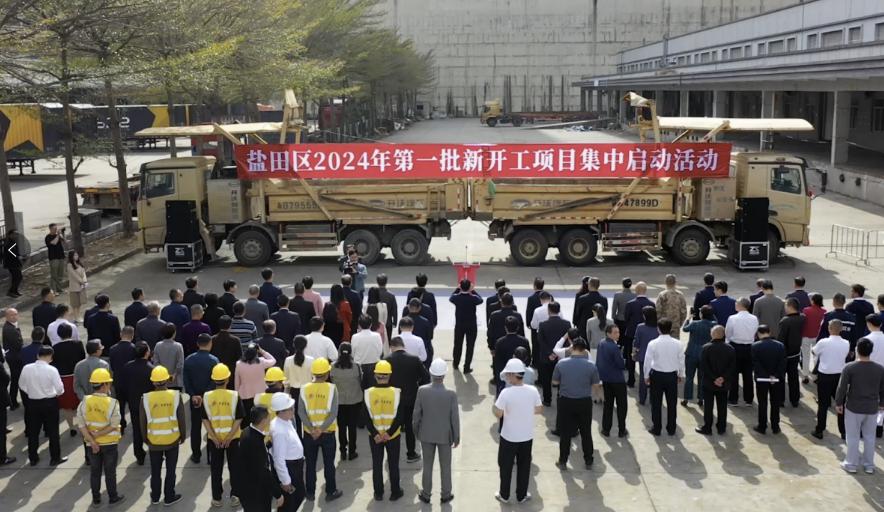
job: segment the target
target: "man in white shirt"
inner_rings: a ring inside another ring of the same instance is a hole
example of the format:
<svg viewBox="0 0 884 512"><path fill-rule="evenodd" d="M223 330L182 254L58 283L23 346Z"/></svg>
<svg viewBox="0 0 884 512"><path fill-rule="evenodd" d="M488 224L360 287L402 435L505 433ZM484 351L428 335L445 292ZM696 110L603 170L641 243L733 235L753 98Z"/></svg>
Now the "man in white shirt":
<svg viewBox="0 0 884 512"><path fill-rule="evenodd" d="M371 330L372 322L372 318L366 315L361 315L359 319L359 331L351 336L351 342L353 359L354 363L360 366L362 370L362 381L363 389L367 389L375 385L374 376L374 365L380 360L383 355L383 343L380 334Z"/></svg>
<svg viewBox="0 0 884 512"><path fill-rule="evenodd" d="M406 317L401 319L399 323L400 337L402 338L406 352L413 355L417 356L421 361L425 363L428 357L425 344L423 339L413 334L414 323L411 318Z"/></svg>
<svg viewBox="0 0 884 512"><path fill-rule="evenodd" d="M58 327L63 324L71 325L72 335L70 339L79 340L79 334L76 325L70 321L70 308L65 304L60 304L56 307L57 315L57 319L49 324L47 328L47 335L52 346L64 340L58 335Z"/></svg>
<svg viewBox="0 0 884 512"><path fill-rule="evenodd" d="M866 323L869 334L865 336L868 339L873 343L873 349L870 360L884 367L884 334L881 330L882 321L880 316L876 314L871 314L866 317Z"/></svg>
<svg viewBox="0 0 884 512"><path fill-rule="evenodd" d="M758 326L758 318L750 313L751 302L748 298L740 297L735 304L737 313L728 318L725 329L726 340L735 349L736 361L736 374L731 383L728 400L731 405L738 405L739 387L737 375L742 376L743 394L745 405L750 406L754 399L754 384L753 380L751 348L754 342Z"/></svg>
<svg viewBox="0 0 884 512"><path fill-rule="evenodd" d="M684 351L679 341L671 337L672 321L667 318L660 318L658 322L658 329L660 336L650 342L646 350L644 362L644 377L646 384L650 386L650 394L652 414L652 426L648 431L653 435L657 436L661 435L663 397L666 396L667 414L667 423L666 430L669 435L675 435L676 429L677 402L678 386L684 380L685 372L685 360Z"/></svg>
<svg viewBox="0 0 884 512"><path fill-rule="evenodd" d="M828 325L829 337L818 341L812 350L818 363L818 398L817 421L816 426L811 434L818 439L822 439L826 426L828 410L837 390L842 371L846 363L846 359L850 350L850 343L839 335L844 327L839 319L831 319ZM843 414L837 414L838 426L841 437L845 439L845 427Z"/></svg>
<svg viewBox="0 0 884 512"><path fill-rule="evenodd" d="M338 357L338 353L333 341L328 337L322 334L324 323L321 317L316 316L311 319L310 324L311 333L306 336L307 340L307 345L304 351L304 354L315 359L320 358L325 358L331 362L336 361Z"/></svg>
<svg viewBox="0 0 884 512"><path fill-rule="evenodd" d="M31 466L35 466L39 462L38 451L40 442L39 435L41 431L45 431L49 439L50 465L55 466L67 461L67 457L61 457L60 450L59 425L59 408L58 397L64 393L64 388L58 370L50 364L53 356L53 351L51 347L42 347L39 351L37 361L24 366L19 381L19 388L28 395L28 399L25 405L29 431L27 432L29 461Z"/></svg>
<svg viewBox="0 0 884 512"><path fill-rule="evenodd" d="M539 294L539 298L541 305L536 308L533 313L530 325L532 330L537 331L541 323L549 319L549 315L548 304L552 301L552 297L549 293L543 292Z"/></svg>
<svg viewBox="0 0 884 512"><path fill-rule="evenodd" d="M526 365L520 360L514 358L508 361L501 374L505 375L510 386L502 390L494 403L493 412L497 418L504 419L500 434L498 460L500 471L500 489L494 498L503 503L509 503L513 464L517 466L516 489L516 498L519 503L524 503L532 498L528 490L531 466L531 457L535 422L534 415L542 414L543 407L540 395L535 386L524 386L523 379Z"/></svg>
<svg viewBox="0 0 884 512"><path fill-rule="evenodd" d="M271 408L276 414L270 425L270 432L272 440L271 452L273 461L273 466L283 491L284 503L278 510L297 511L305 499L306 492L304 478L304 466L305 462L303 446L297 434L293 421L295 416L294 409L295 401L287 393L274 393L271 399Z"/></svg>

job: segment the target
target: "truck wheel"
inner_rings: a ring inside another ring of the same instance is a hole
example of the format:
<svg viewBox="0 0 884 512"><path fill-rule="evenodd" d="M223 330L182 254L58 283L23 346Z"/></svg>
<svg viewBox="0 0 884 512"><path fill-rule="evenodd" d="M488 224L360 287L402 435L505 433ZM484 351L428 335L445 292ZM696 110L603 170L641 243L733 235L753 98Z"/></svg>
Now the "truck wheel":
<svg viewBox="0 0 884 512"><path fill-rule="evenodd" d="M254 230L250 230L244 232L237 236L234 243L234 253L238 262L244 266L259 266L264 265L269 262L274 252L272 249L272 243L264 233Z"/></svg>
<svg viewBox="0 0 884 512"><path fill-rule="evenodd" d="M497 123L497 119L495 118L490 118L486 120L486 123L488 127L495 127Z"/></svg>
<svg viewBox="0 0 884 512"><path fill-rule="evenodd" d="M514 116L512 119L512 123L514 127L520 127L523 123L523 119L519 116Z"/></svg>
<svg viewBox="0 0 884 512"><path fill-rule="evenodd" d="M774 265L776 261L780 254L780 241L777 232L772 229L768 231L767 241L769 246L768 251L768 260L769 265Z"/></svg>
<svg viewBox="0 0 884 512"><path fill-rule="evenodd" d="M423 263L427 257L429 243L425 235L420 231L413 229L403 229L392 238L391 247L394 258L399 265L418 265Z"/></svg>
<svg viewBox="0 0 884 512"><path fill-rule="evenodd" d="M548 242L540 231L533 229L525 229L516 232L510 241L510 247L512 256L517 263L524 266L534 266L541 265L546 259L548 248Z"/></svg>
<svg viewBox="0 0 884 512"><path fill-rule="evenodd" d="M348 234L345 239L345 246L353 244L357 252L361 257L363 261L366 265L372 265L377 261L380 255L381 246L380 241L375 233L369 230L359 229Z"/></svg>
<svg viewBox="0 0 884 512"><path fill-rule="evenodd" d="M674 260L680 264L685 265L697 265L705 262L710 251L710 240L708 235L700 229L692 228L687 228L679 232L676 236L672 245L670 253Z"/></svg>
<svg viewBox="0 0 884 512"><path fill-rule="evenodd" d="M565 263L572 266L583 266L593 263L597 254L598 246L596 237L590 230L582 229L572 229L563 234L559 241L558 247L561 256Z"/></svg>

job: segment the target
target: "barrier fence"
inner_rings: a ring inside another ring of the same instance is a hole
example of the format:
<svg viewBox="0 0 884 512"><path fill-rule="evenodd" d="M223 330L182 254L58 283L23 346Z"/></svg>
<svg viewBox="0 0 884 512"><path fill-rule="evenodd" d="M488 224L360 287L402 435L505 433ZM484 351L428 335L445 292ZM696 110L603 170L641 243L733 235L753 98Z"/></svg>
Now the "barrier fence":
<svg viewBox="0 0 884 512"><path fill-rule="evenodd" d="M864 229L834 224L831 229L830 249L826 256L844 256L856 259L856 263L870 266L873 259L884 258L884 231L875 229Z"/></svg>

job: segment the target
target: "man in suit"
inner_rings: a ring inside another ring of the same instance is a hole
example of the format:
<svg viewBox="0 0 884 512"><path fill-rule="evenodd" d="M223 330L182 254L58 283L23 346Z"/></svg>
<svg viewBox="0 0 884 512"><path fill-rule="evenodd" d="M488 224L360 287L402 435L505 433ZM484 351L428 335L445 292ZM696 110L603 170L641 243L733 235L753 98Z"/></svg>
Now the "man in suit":
<svg viewBox="0 0 884 512"><path fill-rule="evenodd" d="M804 289L806 282L805 278L802 276L796 276L793 281L794 290L786 295L786 299L793 298L793 297L797 299L799 303L799 307L798 311L803 311L803 308L810 307L811 303L810 296Z"/></svg>
<svg viewBox="0 0 884 512"><path fill-rule="evenodd" d="M417 286L410 291L407 296L407 301L415 297L420 299L422 304L426 304L430 310L422 313L428 313L430 316L425 315L435 328L437 324L437 312L438 314L436 299L434 294L426 289L428 278L425 273L419 273L416 277L416 282Z"/></svg>
<svg viewBox="0 0 884 512"><path fill-rule="evenodd" d="M309 327L310 319L322 312L317 312L313 303L304 297L305 289L303 282L296 282L294 286L295 296L288 302L288 309L297 314L299 318L300 331L297 333L305 335L309 333Z"/></svg>
<svg viewBox="0 0 884 512"><path fill-rule="evenodd" d="M436 317L435 312L429 304L421 302L420 296L413 296L407 300L406 305L402 311L402 317L408 316L412 316L412 308L414 304L420 306L415 310L417 314L427 319L432 329L437 325L435 319ZM417 289L415 288L408 294L410 295Z"/></svg>
<svg viewBox="0 0 884 512"><path fill-rule="evenodd" d="M717 430L720 435L726 433L727 409L727 401L731 380L736 378L736 353L734 348L725 341L725 326L717 325L711 329L711 341L703 347L700 360L700 373L703 383L702 389L703 393L704 423L701 427L697 427L695 431L704 435L712 435L713 407L717 409Z"/></svg>
<svg viewBox="0 0 884 512"><path fill-rule="evenodd" d="M262 324L262 322L270 318L270 313L268 305L262 301L258 299L260 288L256 285L250 285L248 290L249 298L244 302L245 308L244 317L252 322L257 326Z"/></svg>
<svg viewBox="0 0 884 512"><path fill-rule="evenodd" d="M587 322L593 315L593 306L596 304L601 304L607 313L608 309L608 303L607 299L599 293L600 281L597 277L592 277L587 281L588 291L586 294L580 296L575 302L572 320L584 339L588 339L586 331L586 326Z"/></svg>
<svg viewBox="0 0 884 512"><path fill-rule="evenodd" d="M277 300L277 311L271 314L271 319L276 323L276 336L284 342L287 352L294 353L293 341L295 336L302 334L301 321L300 316L289 309L290 299L284 294L280 294ZM312 308L312 304L309 304Z"/></svg>
<svg viewBox="0 0 884 512"><path fill-rule="evenodd" d="M362 307L362 297L359 292L353 289L353 280L351 275L341 275L341 282L344 292L345 297L351 307L352 313L351 332L358 332L358 318L363 310Z"/></svg>
<svg viewBox="0 0 884 512"><path fill-rule="evenodd" d="M728 284L724 281L718 281L713 285L716 298L709 303L713 309L716 320L719 325L726 326L729 317L736 314L736 300L728 296ZM749 306L751 309L751 301Z"/></svg>
<svg viewBox="0 0 884 512"><path fill-rule="evenodd" d="M261 407L253 407L249 414L249 427L243 430L239 443L239 457L238 466L242 475L248 475L247 480L253 484L240 486L240 502L245 512L269 512L275 498L277 506L282 506L283 501L282 492L277 479L272 470L271 458L264 438L269 432L270 415L268 409Z"/></svg>
<svg viewBox="0 0 884 512"><path fill-rule="evenodd" d="M413 425L413 412L419 387L430 382L429 373L418 357L410 354L405 351L404 343L401 337L397 336L391 339L389 343L391 353L386 359L392 367L391 386L401 390L400 401L405 412L402 425L406 440L406 452L407 462L412 463L421 459L416 450L416 443Z"/></svg>
<svg viewBox="0 0 884 512"><path fill-rule="evenodd" d="M694 319L698 320L700 308L711 303L711 301L715 299L714 286L715 279L713 274L709 273L705 273L703 277L704 284L704 288L696 292L693 304L693 311Z"/></svg>
<svg viewBox="0 0 884 512"><path fill-rule="evenodd" d="M120 340L120 323L118 318L110 312L110 298L105 294L101 293L96 298L96 304L100 309L90 317L86 326L88 330L90 339L100 339L105 351L106 351Z"/></svg>
<svg viewBox="0 0 884 512"><path fill-rule="evenodd" d="M645 282L638 282L635 286L636 297L627 303L625 314L625 332L621 334L620 343L623 350L627 369L627 387L634 387L635 383L635 371L636 361L632 358L633 348L633 343L637 326L643 322L643 315L642 311L645 306L650 306L655 307L655 303L650 300L647 296L647 286Z"/></svg>
<svg viewBox="0 0 884 512"><path fill-rule="evenodd" d="M278 310L278 297L282 294L282 290L277 286L273 284L273 270L269 268L266 268L261 271L261 276L264 281L259 290L258 300L264 302L268 307L271 315Z"/></svg>
<svg viewBox="0 0 884 512"><path fill-rule="evenodd" d="M122 328L120 332L120 341L111 347L109 351L109 357L110 367L113 375L117 376L117 380L114 381L115 396L119 401L121 420L121 427L124 431L127 425L125 416L127 403L125 392L123 393L119 383L119 379L123 372L126 364L136 358L135 347L132 341L134 337L134 328L127 325Z"/></svg>
<svg viewBox="0 0 884 512"><path fill-rule="evenodd" d="M551 381L553 372L558 358L554 353L553 349L558 341L566 335L571 326L570 322L560 316L561 305L556 302L551 302L547 305L549 317L546 321L540 323L538 330L538 338L536 359L538 367L537 368L543 392L543 404L548 407L551 405L552 394Z"/></svg>
<svg viewBox="0 0 884 512"><path fill-rule="evenodd" d="M513 316L507 316L504 323L506 334L496 341L493 353L493 365L495 375L499 375L508 362L513 356L518 347L523 347L530 352L530 346L527 339L524 336L517 334L520 326L520 319ZM497 395L504 387L505 383L498 378L497 387Z"/></svg>
<svg viewBox="0 0 884 512"><path fill-rule="evenodd" d="M274 320L265 320L262 324L263 337L258 340L258 344L261 349L273 356L277 360L275 365L282 370L285 359L288 355L285 344L282 340L275 336L277 327Z"/></svg>
<svg viewBox="0 0 884 512"><path fill-rule="evenodd" d="M191 320L191 314L189 309L182 303L183 295L181 291L177 289L173 289L169 291L170 303L161 309L160 319L168 323L174 324L179 333L182 326Z"/></svg>
<svg viewBox="0 0 884 512"><path fill-rule="evenodd" d="M137 323L135 327L135 341L144 341L152 348L158 341L162 339L161 330L167 323L159 318L160 312L160 306L156 301L152 301L147 306L148 315Z"/></svg>
<svg viewBox="0 0 884 512"><path fill-rule="evenodd" d="M403 318L407 316L412 319L414 326L412 333L423 340L427 354L427 358L425 362L427 368L433 359L434 351L432 343L434 332L432 322L423 314L428 305L419 303L420 299L415 297L410 300L406 310L403 311Z"/></svg>
<svg viewBox="0 0 884 512"><path fill-rule="evenodd" d="M186 289L183 295L182 303L189 309L195 304L198 304L205 307L205 297L197 291L198 281L197 277L188 277L185 282Z"/></svg>
<svg viewBox="0 0 884 512"><path fill-rule="evenodd" d="M486 326L492 313L500 308L500 292L501 289L506 287L506 283L504 279L499 279L494 282L495 293L487 298L485 304ZM508 288L506 291L509 292Z"/></svg>
<svg viewBox="0 0 884 512"><path fill-rule="evenodd" d="M3 349L6 353L5 357L9 366L11 375L11 381L9 384L9 395L10 409L15 411L19 406L18 398L19 392L19 381L23 366L21 358L21 351L23 347L23 340L19 325L19 314L17 310L13 308L7 308L5 312L5 322L2 329L2 341Z"/></svg>
<svg viewBox="0 0 884 512"><path fill-rule="evenodd" d="M533 284L533 289L532 294L528 296L527 300L525 318L526 325L531 329L530 334L530 338L532 350L532 356L536 357L537 332L532 323L535 311L541 306L541 295L545 283L542 277L535 277ZM534 360L532 366L536 366L538 361ZM550 301L552 296L547 295Z"/></svg>
<svg viewBox="0 0 884 512"><path fill-rule="evenodd" d="M450 296L449 300L455 307L454 348L453 361L455 370L458 371L462 353L464 338L466 338L466 356L464 362L464 375L472 372L472 362L477 332L477 325L476 308L484 302L475 290L473 284L470 280L464 278L454 293Z"/></svg>
<svg viewBox="0 0 884 512"><path fill-rule="evenodd" d="M41 289L41 303L32 309L33 327L41 327L48 330L48 325L57 319L57 311L54 302L55 295L50 287L45 287Z"/></svg>
<svg viewBox="0 0 884 512"><path fill-rule="evenodd" d="M8 290L7 296L14 298L20 297L19 287L23 279L22 272L23 265L19 245L19 236L16 229L10 229L7 233L2 245L0 248L3 252L2 257L3 266L7 269L10 275L10 284Z"/></svg>
<svg viewBox="0 0 884 512"><path fill-rule="evenodd" d="M507 317L512 316L516 318L518 322L518 328L517 333L524 338L525 333L524 324L521 314L517 312L513 296L507 291L500 296L499 302L500 308L493 312L489 319L487 333L487 345L493 356L497 341L506 335L506 321ZM489 382L497 387L500 382L499 375L496 364L493 364L494 371L492 381ZM501 290L506 289L503 286Z"/></svg>
<svg viewBox="0 0 884 512"><path fill-rule="evenodd" d="M765 279L760 278L755 281L756 287L756 292L749 296L750 304L749 312L753 312L755 303L758 299L764 296L764 283Z"/></svg>
<svg viewBox="0 0 884 512"><path fill-rule="evenodd" d="M439 454L441 480L441 503L445 504L453 500L451 473L451 450L460 444L459 410L456 391L445 388L443 381L447 371L447 364L442 359L436 359L430 366L431 383L421 386L418 390L413 413L413 430L422 447L424 458L422 477L422 488L418 496L423 503L430 503L432 488L432 477L435 454Z"/></svg>
<svg viewBox="0 0 884 512"><path fill-rule="evenodd" d="M147 307L144 303L144 291L140 288L134 288L131 293L133 301L124 311L124 325L130 326L134 328L140 320L148 316L148 311Z"/></svg>
<svg viewBox="0 0 884 512"><path fill-rule="evenodd" d="M223 286L224 292L219 299L219 305L224 309L226 314L231 317L234 317L233 306L239 300L236 296L237 288L237 283L233 280L228 279L223 282Z"/></svg>
<svg viewBox="0 0 884 512"><path fill-rule="evenodd" d="M758 401L758 422L754 429L758 433L765 434L768 422L768 397L770 402L770 423L771 429L774 434L780 433L779 421L780 417L780 408L784 398L784 383L786 368L786 354L784 344L770 337L770 328L765 324L760 324L757 331L759 340L753 343L751 351L756 390Z"/></svg>
<svg viewBox="0 0 884 512"><path fill-rule="evenodd" d="M10 381L10 377L4 364L5 360L2 351L0 351L0 466L5 466L14 463L17 459L14 457L8 457L7 446L7 409L10 405L10 398L8 388Z"/></svg>
<svg viewBox="0 0 884 512"><path fill-rule="evenodd" d="M140 427L140 414L142 397L146 393L154 390L154 386L150 379L151 373L154 367L150 360L152 354L147 342L141 341L134 345L134 359L125 364L122 371L114 374L118 397L121 402L126 401L129 407L131 422L133 426L133 449L138 465L144 465L146 454L144 447L144 433Z"/></svg>
<svg viewBox="0 0 884 512"><path fill-rule="evenodd" d="M378 285L380 301L386 304L388 313L387 316L386 324L388 339L392 338L393 325L398 325L398 304L395 295L387 290L388 276L382 273L377 275L376 280Z"/></svg>

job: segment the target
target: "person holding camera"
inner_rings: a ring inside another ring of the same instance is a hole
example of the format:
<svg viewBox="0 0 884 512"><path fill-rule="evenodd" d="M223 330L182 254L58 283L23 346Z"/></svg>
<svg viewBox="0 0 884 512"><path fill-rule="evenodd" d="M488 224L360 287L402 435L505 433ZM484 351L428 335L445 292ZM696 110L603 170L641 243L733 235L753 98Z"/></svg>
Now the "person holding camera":
<svg viewBox="0 0 884 512"><path fill-rule="evenodd" d="M351 276L352 282L351 288L363 296L365 289L365 280L367 276L367 268L360 260L359 256L354 247L350 246L347 251L347 258L341 262L340 267L342 274Z"/></svg>
<svg viewBox="0 0 884 512"><path fill-rule="evenodd" d="M47 258L49 263L50 273L49 287L54 291L56 295L63 293L64 289L63 282L63 278L66 270L65 263L65 246L64 242L66 227L59 228L57 224L51 223L49 226L49 233L45 238L45 244L47 248Z"/></svg>

